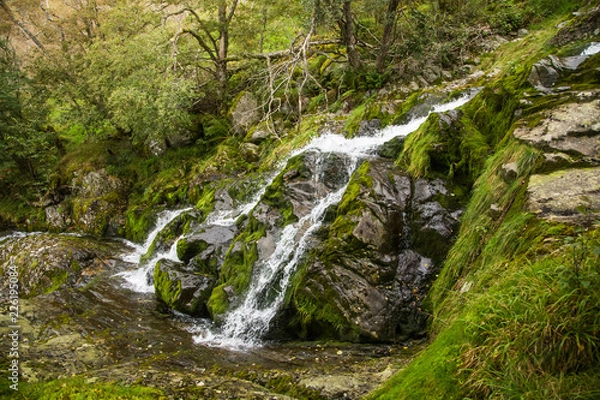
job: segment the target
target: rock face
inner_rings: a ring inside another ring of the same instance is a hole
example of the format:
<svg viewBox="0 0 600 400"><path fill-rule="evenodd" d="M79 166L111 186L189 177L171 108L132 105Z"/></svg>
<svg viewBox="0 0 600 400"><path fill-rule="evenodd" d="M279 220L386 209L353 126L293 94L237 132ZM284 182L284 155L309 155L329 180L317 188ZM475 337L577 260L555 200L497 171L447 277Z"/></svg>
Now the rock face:
<svg viewBox="0 0 600 400"><path fill-rule="evenodd" d="M248 129L259 121L260 116L258 103L255 97L249 92L244 92L237 100L234 105L231 112L231 119L234 132L238 135L245 135Z"/></svg>
<svg viewBox="0 0 600 400"><path fill-rule="evenodd" d="M72 189L71 197L59 204L48 205L45 209L46 218L50 228L61 229L72 227L79 231L99 236L117 236L119 232L125 225L125 219L123 215L126 205L127 185L120 179L107 173L105 168L89 172L77 171L70 185Z"/></svg>
<svg viewBox="0 0 600 400"><path fill-rule="evenodd" d="M284 169L273 181L257 204L241 226L225 256L220 273L219 285L214 290L208 305L211 315L216 319L228 309L230 304L234 304L247 289L256 263L269 258L275 250L276 243L286 225L297 222L311 212L319 200L323 198L333 191L341 189L347 181L349 174L346 166L351 161L335 154L322 154L318 151L309 151L291 158ZM298 234L302 234L309 226L301 226Z"/></svg>
<svg viewBox="0 0 600 400"><path fill-rule="evenodd" d="M534 117L538 122L534 127L522 125L516 128L513 134L517 138L544 152L543 161L536 174L531 176L528 185L528 210L541 218L557 222L580 224L590 223L600 215L600 134L600 92L581 93L580 101L563 104L542 112Z"/></svg>
<svg viewBox="0 0 600 400"><path fill-rule="evenodd" d="M443 208L438 201L450 195L442 181L412 180L409 176L394 169L391 162L374 160L363 164L353 176L344 197L337 210L335 219L327 228L326 237L309 256L300 271L291 298L292 328L306 338L329 337L355 341L382 341L401 340L420 336L424 332L426 317L420 310L420 305L436 267L448 248L458 223L457 214Z"/></svg>
<svg viewBox="0 0 600 400"><path fill-rule="evenodd" d="M105 265L114 263L113 255L121 249L121 244L109 242L100 242L89 239L70 236L47 234L38 234L19 238L11 238L0 242L0 275L4 275L13 266L18 274L20 295L24 298L28 298L52 292L60 288L83 286L91 280ZM8 294L7 286L9 282L4 279L0 283L0 298Z"/></svg>

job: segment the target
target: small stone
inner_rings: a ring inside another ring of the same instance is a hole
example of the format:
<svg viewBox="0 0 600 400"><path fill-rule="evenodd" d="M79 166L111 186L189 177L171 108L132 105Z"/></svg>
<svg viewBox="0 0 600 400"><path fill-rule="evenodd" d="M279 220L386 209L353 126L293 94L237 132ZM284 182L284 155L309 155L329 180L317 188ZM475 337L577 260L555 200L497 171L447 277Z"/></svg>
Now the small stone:
<svg viewBox="0 0 600 400"><path fill-rule="evenodd" d="M497 204L492 204L490 207L488 214L493 220L498 220L501 216L503 213L503 209Z"/></svg>
<svg viewBox="0 0 600 400"><path fill-rule="evenodd" d="M501 174L503 179L508 183L513 182L518 177L519 173L518 168L518 164L515 162L510 162L512 163L507 163L503 165L502 164L502 169Z"/></svg>
<svg viewBox="0 0 600 400"><path fill-rule="evenodd" d="M523 28L522 28L518 30L518 35L519 37L523 37L527 35L529 34L527 33L529 33L527 29Z"/></svg>

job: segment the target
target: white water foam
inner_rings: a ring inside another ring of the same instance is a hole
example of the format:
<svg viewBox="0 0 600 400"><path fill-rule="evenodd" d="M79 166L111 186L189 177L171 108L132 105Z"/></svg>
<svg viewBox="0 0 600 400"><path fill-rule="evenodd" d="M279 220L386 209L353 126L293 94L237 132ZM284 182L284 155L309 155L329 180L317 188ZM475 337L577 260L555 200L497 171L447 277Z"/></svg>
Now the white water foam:
<svg viewBox="0 0 600 400"><path fill-rule="evenodd" d="M341 135L331 133L327 133L314 139L304 147L293 152L293 156L299 154L307 150L316 149L326 153L338 153L345 154L353 158L358 158L366 156L385 143L397 137L405 137L418 129L431 113L448 111L459 107L465 104L472 98L474 94L470 93L448 103L435 106L431 109L428 115L420 118L414 119L403 125L397 125L389 126L383 129L375 136L347 138Z"/></svg>
<svg viewBox="0 0 600 400"><path fill-rule="evenodd" d="M211 325L196 326L194 339L195 343L204 344L211 346L239 349L260 346L261 338L268 329L270 323L282 304L292 275L298 263L305 252L308 239L321 225L323 215L328 207L340 201L346 189L346 186L320 200L310 213L294 224L287 225L284 229L278 242L274 253L257 267L258 273L254 278L242 304L225 315L225 324L215 333L215 328Z"/></svg>
<svg viewBox="0 0 600 400"><path fill-rule="evenodd" d="M589 56L594 55L600 52L600 42L593 42L580 54L583 55Z"/></svg>

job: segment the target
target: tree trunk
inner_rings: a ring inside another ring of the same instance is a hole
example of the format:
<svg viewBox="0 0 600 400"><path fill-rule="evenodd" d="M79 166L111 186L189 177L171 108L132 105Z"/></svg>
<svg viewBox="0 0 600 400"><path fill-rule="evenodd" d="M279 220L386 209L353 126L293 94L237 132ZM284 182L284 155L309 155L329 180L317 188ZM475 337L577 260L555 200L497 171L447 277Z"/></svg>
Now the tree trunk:
<svg viewBox="0 0 600 400"><path fill-rule="evenodd" d="M385 19L383 34L379 51L377 58L376 66L379 73L385 73L386 65L388 57L389 49L392 42L392 35L394 30L396 19L398 6L401 0L389 0L387 13Z"/></svg>
<svg viewBox="0 0 600 400"><path fill-rule="evenodd" d="M227 61L229 41L229 22L227 16L227 9L225 1L221 1L219 4L218 14L219 26L219 46L217 56L217 61L215 66L216 70L216 77L218 85L219 95L220 100L224 103L226 102L227 92L228 71L227 66Z"/></svg>
<svg viewBox="0 0 600 400"><path fill-rule="evenodd" d="M344 0L342 10L342 15L339 24L341 32L342 40L347 49L348 61L350 67L355 70L359 68L360 64L360 57L356 47L356 42L354 34L354 30L351 6L351 0Z"/></svg>

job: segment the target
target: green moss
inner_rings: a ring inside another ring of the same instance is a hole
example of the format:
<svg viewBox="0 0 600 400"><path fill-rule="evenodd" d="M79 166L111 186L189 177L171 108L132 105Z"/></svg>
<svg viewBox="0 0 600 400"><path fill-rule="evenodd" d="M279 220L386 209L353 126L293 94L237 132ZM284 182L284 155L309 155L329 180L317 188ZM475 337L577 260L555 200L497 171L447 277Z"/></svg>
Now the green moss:
<svg viewBox="0 0 600 400"><path fill-rule="evenodd" d="M135 242L142 243L148 235L149 231L155 222L155 211L145 207L135 206L129 208L126 213L126 219L125 232L127 238Z"/></svg>
<svg viewBox="0 0 600 400"><path fill-rule="evenodd" d="M401 400L424 399L463 399L461 392L461 384L457 376L459 366L458 359L464 339L464 323L457 322L443 331L435 340L404 369L403 369L366 398L370 400Z"/></svg>
<svg viewBox="0 0 600 400"><path fill-rule="evenodd" d="M256 242L261 238L265 236L266 228L250 215L240 234L235 238L226 255L220 272L219 285L213 291L207 304L210 313L213 318L217 318L228 309L230 299L224 289L226 287L231 287L236 295L241 295L245 293L249 286L251 281L254 265L258 259L258 251Z"/></svg>
<svg viewBox="0 0 600 400"><path fill-rule="evenodd" d="M290 294L291 304L295 311L296 317L287 324L300 338L308 340L323 339L339 339L347 341L359 341L361 335L346 318L333 300L338 296L329 284L325 287L307 284L305 278L312 264L317 263L318 255L313 253L304 264L300 266L292 279ZM318 292L318 298L314 295Z"/></svg>
<svg viewBox="0 0 600 400"><path fill-rule="evenodd" d="M161 260L159 261L154 268L154 286L157 297L170 307L173 309L180 309L178 302L181 294L181 281L171 281L168 271L163 271L160 267Z"/></svg>
<svg viewBox="0 0 600 400"><path fill-rule="evenodd" d="M284 170L276 177L266 190L262 198L263 202L277 210L281 216L276 223L278 226L283 227L291 223L297 222L298 218L294 213L293 205L286 193L286 188L285 181L289 175L294 179L307 179L309 172L304 161L304 153L289 159Z"/></svg>
<svg viewBox="0 0 600 400"><path fill-rule="evenodd" d="M484 136L466 115L462 115L460 119L449 123L438 114L432 114L420 128L406 139L403 149L395 163L414 177L437 178L450 179L456 184L469 188L483 168L484 161L491 151L490 146Z"/></svg>
<svg viewBox="0 0 600 400"><path fill-rule="evenodd" d="M351 178L340 202L338 206L338 215L344 215L349 213L358 206L357 200L361 194L366 191L370 191L373 185L372 177L369 175L370 169L370 163L366 160L356 169Z"/></svg>
<svg viewBox="0 0 600 400"><path fill-rule="evenodd" d="M230 303L229 296L225 290L226 284L222 284L214 288L209 299L207 303L207 307L210 314L213 319L217 319L227 311L229 307Z"/></svg>
<svg viewBox="0 0 600 400"><path fill-rule="evenodd" d="M208 247L207 243L203 241L192 242L191 244L187 238L181 238L177 243L177 256L182 262L186 263L192 258L203 251Z"/></svg>
<svg viewBox="0 0 600 400"><path fill-rule="evenodd" d="M32 383L27 383L23 382L19 383L19 391L11 393L12 398L19 399L29 399L60 400L65 399L80 400L113 400L130 399L134 400L157 399L166 399L161 390L154 388L130 386L126 386L116 382L94 383L89 382L83 377L73 377L71 378L61 379L48 382Z"/></svg>

